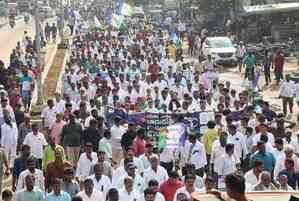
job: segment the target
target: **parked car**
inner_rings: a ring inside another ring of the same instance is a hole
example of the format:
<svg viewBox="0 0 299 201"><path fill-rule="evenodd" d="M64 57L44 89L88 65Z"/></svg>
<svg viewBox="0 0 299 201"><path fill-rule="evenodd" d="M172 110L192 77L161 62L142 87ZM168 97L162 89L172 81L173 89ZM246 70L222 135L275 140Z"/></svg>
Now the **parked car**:
<svg viewBox="0 0 299 201"><path fill-rule="evenodd" d="M236 53L236 49L233 45L232 41L227 37L207 37L203 44L202 51L205 58L209 55L211 55L213 60L218 64L223 65L237 66L237 60L235 54Z"/></svg>

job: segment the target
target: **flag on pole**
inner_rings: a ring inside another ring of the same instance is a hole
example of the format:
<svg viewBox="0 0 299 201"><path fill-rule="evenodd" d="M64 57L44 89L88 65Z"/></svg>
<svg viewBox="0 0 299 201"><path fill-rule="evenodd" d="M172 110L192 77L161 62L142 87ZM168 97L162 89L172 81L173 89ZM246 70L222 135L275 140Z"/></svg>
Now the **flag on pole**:
<svg viewBox="0 0 299 201"><path fill-rule="evenodd" d="M110 23L111 15L112 17L113 12L112 8L108 7L105 11L105 15L104 13L105 16L104 17L107 23Z"/></svg>
<svg viewBox="0 0 299 201"><path fill-rule="evenodd" d="M181 39L179 38L175 32L172 32L171 35L170 39L171 39L176 46L177 47L181 47L182 43Z"/></svg>
<svg viewBox="0 0 299 201"><path fill-rule="evenodd" d="M116 14L112 14L109 24L114 27L118 29L119 29L123 27L125 25L123 16L121 16Z"/></svg>
<svg viewBox="0 0 299 201"><path fill-rule="evenodd" d="M133 8L129 5L125 3L124 3L121 10L121 14L125 16L130 16L128 17L132 16L133 12Z"/></svg>
<svg viewBox="0 0 299 201"><path fill-rule="evenodd" d="M96 27L98 28L102 27L101 23L100 22L97 17L98 16L94 16L94 22Z"/></svg>
<svg viewBox="0 0 299 201"><path fill-rule="evenodd" d="M129 16L129 17L132 16L133 12L133 8L128 4L123 1L125 0L119 0L116 5L116 14L120 15Z"/></svg>

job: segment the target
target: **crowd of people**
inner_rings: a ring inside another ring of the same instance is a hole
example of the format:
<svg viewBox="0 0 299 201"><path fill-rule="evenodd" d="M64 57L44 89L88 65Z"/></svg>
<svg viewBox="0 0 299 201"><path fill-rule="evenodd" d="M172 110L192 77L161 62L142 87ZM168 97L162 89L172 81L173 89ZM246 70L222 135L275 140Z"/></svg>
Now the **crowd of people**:
<svg viewBox="0 0 299 201"><path fill-rule="evenodd" d="M185 55L183 46L178 44L163 31L139 22L140 28L131 28L130 32L109 27L104 30L95 30L84 33L77 30L69 49L70 55L62 77L62 92L56 93L53 99L48 97L47 105L41 112L42 125L32 122L28 113L34 82L33 76L28 72L34 64L31 60L26 63L22 60L22 48L19 43L11 58L11 66L14 85L4 80L0 95L0 123L1 129L0 170L1 182L5 175L13 174L11 189L1 190L3 200L10 201L14 192L16 201L71 201L92 201L96 200L119 201L189 201L193 192L211 193L226 199L224 195L217 191L226 191L229 197L238 201L246 201L245 191L296 191L299 186L299 135L293 138L292 128L297 124L286 119L287 107L281 114L271 110L271 102L253 99L248 88L235 89L229 80L223 80L218 72L218 66L210 57L200 64L196 64ZM115 115L112 120L106 118L108 106L128 115L136 113L171 113L175 125L181 125L185 129L176 146L158 147L157 136L148 135L147 130L137 123ZM214 116L209 119L204 129L196 130L185 118L185 113L212 112ZM289 103L291 113L293 112L291 103L295 93L288 75L282 85L280 94L285 104ZM243 49L238 60L244 66L248 78L256 64L252 56ZM15 101L11 88L21 92L21 100ZM200 50L195 46L188 52L193 55ZM3 63L0 76L8 75ZM25 37L25 47L33 43ZM208 73L216 74L212 79L204 75ZM16 79L17 73L21 72L20 78ZM50 39L48 31L45 38Z"/></svg>

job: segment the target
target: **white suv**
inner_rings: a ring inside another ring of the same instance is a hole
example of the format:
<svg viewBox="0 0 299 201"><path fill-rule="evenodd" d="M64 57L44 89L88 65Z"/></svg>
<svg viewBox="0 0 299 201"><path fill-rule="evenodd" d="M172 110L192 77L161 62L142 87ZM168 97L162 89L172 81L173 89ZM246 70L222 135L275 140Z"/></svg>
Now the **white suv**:
<svg viewBox="0 0 299 201"><path fill-rule="evenodd" d="M202 50L204 57L206 57L210 54L212 58L217 64L237 66L237 59L235 55L236 51L236 49L233 45L232 41L227 37L207 37L203 44L202 49Z"/></svg>

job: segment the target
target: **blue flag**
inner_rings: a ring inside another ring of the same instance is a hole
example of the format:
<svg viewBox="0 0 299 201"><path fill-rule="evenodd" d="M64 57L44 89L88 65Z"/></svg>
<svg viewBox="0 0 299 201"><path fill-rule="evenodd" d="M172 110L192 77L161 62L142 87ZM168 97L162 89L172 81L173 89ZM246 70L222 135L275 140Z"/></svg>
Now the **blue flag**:
<svg viewBox="0 0 299 201"><path fill-rule="evenodd" d="M176 46L176 47L180 47L182 43L181 39L177 36L176 32L172 32L170 38Z"/></svg>
<svg viewBox="0 0 299 201"><path fill-rule="evenodd" d="M105 11L105 19L107 24L111 24L111 20L112 18L113 12L112 8L107 8Z"/></svg>
<svg viewBox="0 0 299 201"><path fill-rule="evenodd" d="M122 8L124 3L125 3L124 0L118 0L116 3L115 11L117 15L121 15Z"/></svg>

